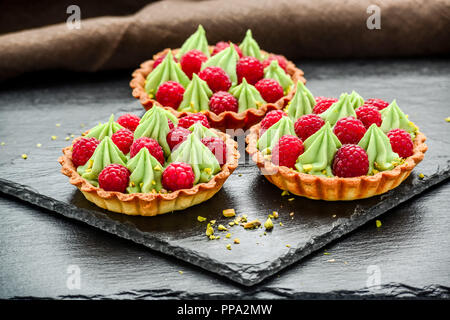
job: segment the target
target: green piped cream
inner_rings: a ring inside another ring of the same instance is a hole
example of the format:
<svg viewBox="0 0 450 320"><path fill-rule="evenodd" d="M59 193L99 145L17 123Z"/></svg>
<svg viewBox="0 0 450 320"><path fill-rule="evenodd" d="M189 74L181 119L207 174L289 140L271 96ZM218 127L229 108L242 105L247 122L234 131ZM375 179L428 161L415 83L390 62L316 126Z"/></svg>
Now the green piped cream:
<svg viewBox="0 0 450 320"><path fill-rule="evenodd" d="M288 104L287 109L287 113L291 120L295 122L299 118L304 115L311 114L316 103L314 97L308 88L300 81L298 81L296 91L292 99Z"/></svg>
<svg viewBox="0 0 450 320"><path fill-rule="evenodd" d="M374 174L380 171L384 171L393 169L397 164L401 161L397 153L393 152L389 139L386 135L376 124L372 124L367 131L359 143L359 146L366 150L368 156L369 162L369 170L368 174Z"/></svg>
<svg viewBox="0 0 450 320"><path fill-rule="evenodd" d="M107 123L101 124L101 123L96 126L90 130L86 137L93 137L98 139L99 140L103 140L106 136L111 137L114 133L123 128L121 125L114 121L114 114L111 114L111 115Z"/></svg>
<svg viewBox="0 0 450 320"><path fill-rule="evenodd" d="M322 119L334 126L338 120L345 117L352 116L356 118L356 114L354 109L351 103L351 99L349 94L343 93L340 97L338 101L334 103L325 111L319 115Z"/></svg>
<svg viewBox="0 0 450 320"><path fill-rule="evenodd" d="M171 120L175 126L178 122L178 119L170 112L162 108L155 105L145 113L140 122L134 133L134 138L137 139L143 137L147 137L155 139L161 146L163 150L166 157L170 154L170 148L167 142L166 137L170 129L168 124L168 120Z"/></svg>
<svg viewBox="0 0 450 320"><path fill-rule="evenodd" d="M128 161L127 167L131 173L129 185L127 188L127 193L140 193L159 192L162 188L161 180L162 176L163 168L157 159L152 156L147 148L142 148L133 158Z"/></svg>
<svg viewBox="0 0 450 320"><path fill-rule="evenodd" d="M257 109L265 103L265 102L258 90L252 85L247 82L244 77L241 84L231 89L230 92L238 101L239 105L238 112L242 112L248 109L254 108Z"/></svg>
<svg viewBox="0 0 450 320"><path fill-rule="evenodd" d="M105 136L95 150L91 158L87 162L86 164L77 168L77 172L85 179L94 186L98 187L98 177L102 170L107 166L111 164L119 164L125 166L127 162L127 158L113 142L109 136Z"/></svg>
<svg viewBox="0 0 450 320"><path fill-rule="evenodd" d="M205 110L209 110L209 99L213 93L206 82L198 77L194 72L192 79L185 92L183 96L183 99L178 109L178 110L182 111L186 111L195 113L196 112Z"/></svg>
<svg viewBox="0 0 450 320"><path fill-rule="evenodd" d="M410 133L414 138L417 127L409 121L407 117L402 111L397 104L395 99L393 102L387 107L381 111L382 119L382 123L380 127L382 131L386 133L393 129L398 129L396 128L402 129Z"/></svg>
<svg viewBox="0 0 450 320"><path fill-rule="evenodd" d="M230 42L230 46L216 54L209 59L204 63L202 65L202 70L208 67L214 66L222 68L226 72L230 78L232 85L236 85L237 83L236 65L239 59L239 55L235 49L234 44L233 46Z"/></svg>
<svg viewBox="0 0 450 320"><path fill-rule="evenodd" d="M248 29L245 36L239 47L241 50L244 56L251 56L256 58L261 61L264 59L259 46L257 42L255 40L252 35L252 30Z"/></svg>
<svg viewBox="0 0 450 320"><path fill-rule="evenodd" d="M264 78L268 78L276 80L282 87L283 89L284 95L287 95L292 88L293 84L293 82L289 75L279 66L278 61L279 60L273 60L264 70Z"/></svg>
<svg viewBox="0 0 450 320"><path fill-rule="evenodd" d="M206 36L206 33L202 25L199 25L196 31L185 41L176 55L176 56L178 60L187 52L194 49L202 51L208 58L210 55L208 44Z"/></svg>
<svg viewBox="0 0 450 320"><path fill-rule="evenodd" d="M327 122L323 127L304 141L305 152L301 155L298 158L295 166L298 171L314 175L326 176L331 177L333 175L331 166L336 152L341 146L340 141L332 131L330 124Z"/></svg>
<svg viewBox="0 0 450 320"><path fill-rule="evenodd" d="M195 177L194 184L207 182L211 180L213 176L221 170L220 166L215 156L199 139L196 134L190 134L187 138L178 148L173 151L168 160L168 163L177 162L181 162L188 163L192 167Z"/></svg>
<svg viewBox="0 0 450 320"><path fill-rule="evenodd" d="M364 98L355 91L353 90L351 94L349 96L350 101L349 102L352 106L355 109L363 105L364 103Z"/></svg>
<svg viewBox="0 0 450 320"><path fill-rule="evenodd" d="M257 143L257 148L261 151L266 154L270 153L273 147L283 135L291 135L296 136L293 121L288 117L284 116L277 122L265 131L259 139Z"/></svg>
<svg viewBox="0 0 450 320"><path fill-rule="evenodd" d="M179 64L175 62L171 51L169 51L164 59L147 77L145 83L145 90L150 98L154 98L159 87L162 83L169 81L174 81L179 83L185 88L187 87L190 81L188 77L182 70Z"/></svg>
<svg viewBox="0 0 450 320"><path fill-rule="evenodd" d="M206 137L218 137L218 136L215 132L208 128L207 128L200 123L201 122L196 122L187 130L189 130L201 140L202 139Z"/></svg>

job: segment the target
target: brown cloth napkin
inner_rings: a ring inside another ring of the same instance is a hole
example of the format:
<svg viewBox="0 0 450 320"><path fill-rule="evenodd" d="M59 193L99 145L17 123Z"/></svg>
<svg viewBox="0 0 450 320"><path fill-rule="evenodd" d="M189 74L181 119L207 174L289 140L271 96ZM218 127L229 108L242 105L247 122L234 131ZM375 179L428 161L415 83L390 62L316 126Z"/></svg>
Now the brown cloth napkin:
<svg viewBox="0 0 450 320"><path fill-rule="evenodd" d="M206 28L209 44L222 40L241 41L247 29L252 29L254 37L263 49L286 55L289 59L407 56L442 55L450 53L450 0L347 0L343 1L329 0L269 0L187 1L174 0L152 2L133 15L118 17L101 17L81 20L81 29L68 29L66 23L7 34L0 36L0 81L27 72L54 69L78 71L91 71L136 67L143 61L151 58L153 54L167 47L180 47L184 40L201 24ZM367 29L366 21L371 14L366 12L369 5L377 5L381 10L381 29ZM83 6L81 12L83 18Z"/></svg>

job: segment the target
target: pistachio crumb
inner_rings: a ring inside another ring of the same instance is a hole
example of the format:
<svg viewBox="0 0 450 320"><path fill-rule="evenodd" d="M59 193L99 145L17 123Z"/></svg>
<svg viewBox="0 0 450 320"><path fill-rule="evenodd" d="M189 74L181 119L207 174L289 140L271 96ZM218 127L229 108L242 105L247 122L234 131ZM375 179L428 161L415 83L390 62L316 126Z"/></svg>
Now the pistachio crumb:
<svg viewBox="0 0 450 320"><path fill-rule="evenodd" d="M209 236L210 240L215 240L216 238L216 236L212 235Z"/></svg>
<svg viewBox="0 0 450 320"><path fill-rule="evenodd" d="M275 219L276 219L280 216L279 215L277 211L273 211L273 213L272 214Z"/></svg>
<svg viewBox="0 0 450 320"><path fill-rule="evenodd" d="M56 123L56 127L60 127L62 125L60 123Z"/></svg>
<svg viewBox="0 0 450 320"><path fill-rule="evenodd" d="M229 221L229 226L234 226L235 225L234 221L230 222Z"/></svg>
<svg viewBox="0 0 450 320"><path fill-rule="evenodd" d="M255 219L255 220L245 223L244 226L245 229L250 229L259 227L261 224L259 220Z"/></svg>
<svg viewBox="0 0 450 320"><path fill-rule="evenodd" d="M283 223L281 222L278 224L281 226L283 226Z"/></svg>
<svg viewBox="0 0 450 320"><path fill-rule="evenodd" d="M303 166L303 170L307 173L312 170L313 166L310 164L306 164L304 165Z"/></svg>
<svg viewBox="0 0 450 320"><path fill-rule="evenodd" d="M240 239L239 238L235 238L234 241L235 244L240 244Z"/></svg>
<svg viewBox="0 0 450 320"><path fill-rule="evenodd" d="M69 141L70 140L70 136L66 136L65 139L65 141Z"/></svg>
<svg viewBox="0 0 450 320"><path fill-rule="evenodd" d="M216 222L216 220L211 220L210 223L212 225L214 225Z"/></svg>
<svg viewBox="0 0 450 320"><path fill-rule="evenodd" d="M183 271L179 270L181 271L178 271L181 276L183 273Z"/></svg>
<svg viewBox="0 0 450 320"><path fill-rule="evenodd" d="M271 218L268 218L264 224L265 229L268 230L272 229L273 227L274 226L272 221Z"/></svg>
<svg viewBox="0 0 450 320"><path fill-rule="evenodd" d="M203 222L207 220L207 218L200 216L198 216L197 219L199 222Z"/></svg>
<svg viewBox="0 0 450 320"><path fill-rule="evenodd" d="M36 146L37 147L39 148L43 146L42 145L41 143L37 143Z"/></svg>
<svg viewBox="0 0 450 320"><path fill-rule="evenodd" d="M239 177L242 177L242 174L238 174Z"/></svg>
<svg viewBox="0 0 450 320"><path fill-rule="evenodd" d="M210 223L208 223L206 230L206 234L208 237L214 234L214 229L212 228Z"/></svg>
<svg viewBox="0 0 450 320"><path fill-rule="evenodd" d="M28 158L27 154L23 154L20 156L24 159L27 159Z"/></svg>
<svg viewBox="0 0 450 320"><path fill-rule="evenodd" d="M281 196L284 196L289 195L289 192L286 190L284 190L281 194Z"/></svg>
<svg viewBox="0 0 450 320"><path fill-rule="evenodd" d="M448 117L446 118L445 119L446 122L450 122L450 117Z"/></svg>
<svg viewBox="0 0 450 320"><path fill-rule="evenodd" d="M292 201L296 199L294 198L289 198L288 201Z"/></svg>
<svg viewBox="0 0 450 320"><path fill-rule="evenodd" d="M51 140L56 140L57 138L57 136L51 136Z"/></svg>
<svg viewBox="0 0 450 320"><path fill-rule="evenodd" d="M325 251L323 254L326 255L330 255L330 253Z"/></svg>
<svg viewBox="0 0 450 320"><path fill-rule="evenodd" d="M423 179L425 177L423 173L420 173L419 176L420 179Z"/></svg>
<svg viewBox="0 0 450 320"><path fill-rule="evenodd" d="M333 213L332 218L336 218L336 214L334 214Z"/></svg>
<svg viewBox="0 0 450 320"><path fill-rule="evenodd" d="M221 224L218 226L218 230L221 231L228 231L228 229L224 226Z"/></svg>
<svg viewBox="0 0 450 320"><path fill-rule="evenodd" d="M226 247L228 250L231 250L231 244L227 244Z"/></svg>
<svg viewBox="0 0 450 320"><path fill-rule="evenodd" d="M248 217L245 213L242 217L241 221L243 222L247 222L247 219Z"/></svg>
<svg viewBox="0 0 450 320"><path fill-rule="evenodd" d="M290 244L286 244L286 247L290 248L292 246Z"/></svg>
<svg viewBox="0 0 450 320"><path fill-rule="evenodd" d="M226 217L234 217L236 214L234 209L226 209L224 210L223 211L223 215Z"/></svg>
<svg viewBox="0 0 450 320"><path fill-rule="evenodd" d="M3 146L7 143L4 142L1 142L0 145Z"/></svg>
<svg viewBox="0 0 450 320"><path fill-rule="evenodd" d="M226 233L228 234L224 237L226 238L227 238L227 239L231 237L231 233Z"/></svg>
<svg viewBox="0 0 450 320"><path fill-rule="evenodd" d="M379 228L383 225L382 224L380 220L376 220L376 227Z"/></svg>

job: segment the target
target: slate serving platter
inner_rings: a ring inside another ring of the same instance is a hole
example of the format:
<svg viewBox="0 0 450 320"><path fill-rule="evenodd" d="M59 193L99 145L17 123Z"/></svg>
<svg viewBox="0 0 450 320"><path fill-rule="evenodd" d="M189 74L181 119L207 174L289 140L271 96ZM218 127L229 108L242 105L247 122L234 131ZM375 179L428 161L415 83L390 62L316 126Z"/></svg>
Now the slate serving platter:
<svg viewBox="0 0 450 320"><path fill-rule="evenodd" d="M441 101L446 101L448 93L441 87L449 84L446 74L432 78L435 83L420 84L422 69L407 79L399 79L380 64L379 72L364 78L358 77L358 64L347 76L339 76L339 82L327 66L315 68L316 82L313 77L308 85L314 94L338 96L340 92L354 89L366 97L376 96L389 100L396 98L399 104L428 137L429 150L424 160L406 182L389 194L361 201L332 203L309 200L297 197L292 201L280 196L281 191L266 181L252 163L246 163L247 156L241 157L241 165L215 197L207 202L184 211L153 218L132 217L106 212L89 203L59 172L60 167L56 161L62 147L68 144L63 138L72 133L76 135L100 121L104 121L110 113L143 112L138 103L130 98L126 78L105 75L101 77L67 79L62 83L51 81L29 87L19 84L15 89L1 95L0 140L6 143L0 150L0 191L14 196L136 242L194 264L245 285L253 285L316 250L437 183L449 178L449 145L444 137L449 137L450 126L444 121L449 108ZM198 214L223 224L231 220L221 217L222 209L234 207L238 214L247 214L250 219L258 218L261 222L275 209L280 215L273 231L264 235L262 230L244 230L240 227L231 227L232 239L225 239L223 232L219 240L208 240L204 235L206 224L197 222ZM224 249L235 238L240 238L241 244L232 246L232 251ZM419 83L422 90L421 95L414 94ZM425 174L423 181L417 178L418 171ZM25 161L19 156L26 152L29 158ZM49 139L53 135L59 136L56 140ZM7 106L14 102L14 110ZM289 216L289 212L294 212L294 217ZM35 146L41 142L41 149Z"/></svg>

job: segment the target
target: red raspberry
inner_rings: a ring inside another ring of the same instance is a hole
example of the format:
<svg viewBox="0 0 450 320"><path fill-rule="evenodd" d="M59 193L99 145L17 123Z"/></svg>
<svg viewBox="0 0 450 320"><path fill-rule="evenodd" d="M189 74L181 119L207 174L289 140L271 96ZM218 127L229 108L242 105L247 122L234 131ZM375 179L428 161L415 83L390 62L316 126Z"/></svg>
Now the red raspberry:
<svg viewBox="0 0 450 320"><path fill-rule="evenodd" d="M154 69L163 61L167 54L165 54L155 60L153 65L153 69ZM173 59L176 61L174 62L178 62L176 58L173 55Z"/></svg>
<svg viewBox="0 0 450 320"><path fill-rule="evenodd" d="M355 144L344 144L336 153L334 159L332 169L334 175L340 177L346 178L347 177L356 177L360 176L367 175L369 168L369 163L368 156L365 150L359 146Z"/></svg>
<svg viewBox="0 0 450 320"><path fill-rule="evenodd" d="M316 114L320 114L327 110L332 104L338 101L339 100L335 98L321 97L316 97L315 100L316 100L316 104L313 109L313 113Z"/></svg>
<svg viewBox="0 0 450 320"><path fill-rule="evenodd" d="M365 104L371 105L375 107L380 111L387 107L389 104L389 103L381 99L372 98L365 101Z"/></svg>
<svg viewBox="0 0 450 320"><path fill-rule="evenodd" d="M382 121L381 113L379 111L376 107L370 105L364 104L364 105L359 107L355 110L356 112L357 117L364 125L367 129L374 123L379 127L381 125Z"/></svg>
<svg viewBox="0 0 450 320"><path fill-rule="evenodd" d="M309 137L319 130L324 124L325 126L325 121L317 115L313 114L307 114L309 115L304 115L299 118L295 123L294 125L295 131L298 137L303 141L304 141Z"/></svg>
<svg viewBox="0 0 450 320"><path fill-rule="evenodd" d="M287 61L283 56L279 55L275 55L271 54L267 59L263 61L263 66L264 68L268 67L273 60L277 60L280 67L286 72L287 72Z"/></svg>
<svg viewBox="0 0 450 320"><path fill-rule="evenodd" d="M273 110L269 112L268 112L261 122L261 134L262 134L269 128L280 120L283 116L287 116L285 112L281 110Z"/></svg>
<svg viewBox="0 0 450 320"><path fill-rule="evenodd" d="M205 63L208 58L207 57L202 51L193 49L189 51L182 56L180 60L181 67L185 74L191 79L192 79L192 74L200 72L202 64L204 61Z"/></svg>
<svg viewBox="0 0 450 320"><path fill-rule="evenodd" d="M387 135L389 137L392 148L392 150L398 154L401 158L406 158L412 155L414 146L412 141L411 136L407 131L400 129L393 129L388 132Z"/></svg>
<svg viewBox="0 0 450 320"><path fill-rule="evenodd" d="M185 91L182 85L174 81L167 81L160 85L156 94L156 100L164 106L168 106L177 109L183 99L183 95Z"/></svg>
<svg viewBox="0 0 450 320"><path fill-rule="evenodd" d="M227 151L225 142L221 139L217 137L206 137L201 140L201 142L207 147L208 147L215 156L217 160L221 166L226 162L226 155Z"/></svg>
<svg viewBox="0 0 450 320"><path fill-rule="evenodd" d="M198 74L198 75L202 80L206 81L209 87L213 92L224 91L228 91L231 86L231 82L230 78L226 72L222 68L218 67L207 67Z"/></svg>
<svg viewBox="0 0 450 320"><path fill-rule="evenodd" d="M125 167L119 164L110 164L104 168L101 172L98 177L99 187L107 191L125 192L127 187L129 183L129 178L130 174L129 170Z"/></svg>
<svg viewBox="0 0 450 320"><path fill-rule="evenodd" d="M131 145L133 144L134 136L133 132L132 131L125 128L123 128L114 133L111 137L111 139L114 143L124 154L128 154L130 150Z"/></svg>
<svg viewBox="0 0 450 320"><path fill-rule="evenodd" d="M174 125L171 120L168 119L168 125L170 130L172 130L174 127Z"/></svg>
<svg viewBox="0 0 450 320"><path fill-rule="evenodd" d="M75 166L77 167L83 165L90 159L94 152L100 141L95 138L91 137L93 138L82 138L78 140L78 141L74 143L72 151L72 160Z"/></svg>
<svg viewBox="0 0 450 320"><path fill-rule="evenodd" d="M117 123L118 123L125 128L129 129L130 131L134 132L137 126L139 125L140 119L139 117L133 114L124 114L117 119Z"/></svg>
<svg viewBox="0 0 450 320"><path fill-rule="evenodd" d="M164 163L164 154L162 148L158 143L157 141L151 138L146 137L142 137L136 140L135 140L130 149L130 158L133 158L141 149L141 148L145 147L149 150L150 154L154 157L163 165Z"/></svg>
<svg viewBox="0 0 450 320"><path fill-rule="evenodd" d="M282 98L284 94L283 89L280 84L276 80L272 79L262 79L255 84L256 89L258 90L262 97L266 102L273 103Z"/></svg>
<svg viewBox="0 0 450 320"><path fill-rule="evenodd" d="M291 135L283 135L279 140L272 149L272 161L275 165L284 166L291 168L294 168L297 158L304 152L304 148L302 140L295 136Z"/></svg>
<svg viewBox="0 0 450 320"><path fill-rule="evenodd" d="M164 171L162 177L162 183L165 189L172 191L175 191L181 189L188 189L192 188L194 183L195 177L194 173L190 165L182 162L172 162Z"/></svg>
<svg viewBox="0 0 450 320"><path fill-rule="evenodd" d="M264 75L264 68L262 63L254 57L249 56L241 58L237 63L236 70L239 84L242 80L242 78L246 78L247 82L250 84L255 85L258 81L262 79Z"/></svg>
<svg viewBox="0 0 450 320"><path fill-rule="evenodd" d="M181 127L177 127L172 129L171 129L167 135L166 139L169 146L171 150L173 150L183 142L187 139L188 135L191 133L188 129Z"/></svg>
<svg viewBox="0 0 450 320"><path fill-rule="evenodd" d="M185 116L179 119L178 126L182 127L187 129L194 124L194 123L199 122L204 126L208 128L210 128L210 126L207 118L204 114L199 112L200 113L196 113Z"/></svg>
<svg viewBox="0 0 450 320"><path fill-rule="evenodd" d="M334 127L333 131L338 138L342 144L357 144L361 139L364 135L366 131L364 124L359 120L351 116L343 118L339 119Z"/></svg>
<svg viewBox="0 0 450 320"><path fill-rule="evenodd" d="M211 55L213 56L223 50L229 47L230 44L228 42L220 41L215 46ZM240 58L244 57L243 56L241 49L235 44L234 45L235 49L237 52Z"/></svg>
<svg viewBox="0 0 450 320"><path fill-rule="evenodd" d="M217 114L219 114L226 111L238 112L238 102L236 98L232 95L229 93L225 91L218 91L212 95L209 102L209 106L211 111Z"/></svg>

